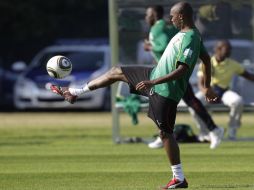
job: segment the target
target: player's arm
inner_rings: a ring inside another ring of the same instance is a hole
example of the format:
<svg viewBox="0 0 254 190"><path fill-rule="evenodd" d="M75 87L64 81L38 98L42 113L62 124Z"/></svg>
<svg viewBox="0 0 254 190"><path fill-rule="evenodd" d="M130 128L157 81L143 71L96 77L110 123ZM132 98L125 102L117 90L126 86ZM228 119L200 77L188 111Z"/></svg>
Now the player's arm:
<svg viewBox="0 0 254 190"><path fill-rule="evenodd" d="M199 58L200 58L204 67L203 68L203 75L199 77L199 79L198 83L199 87L206 97L206 100L209 102L213 102L218 100L218 98L216 94L214 92L210 86L211 82L211 59L204 46L202 42L201 41L201 46Z"/></svg>
<svg viewBox="0 0 254 190"><path fill-rule="evenodd" d="M210 88L211 78L211 63L209 54L205 51L201 52L200 51L200 55L199 58L201 59L203 66L204 64L203 71L203 87L206 88Z"/></svg>
<svg viewBox="0 0 254 190"><path fill-rule="evenodd" d="M143 45L145 51L152 51L152 45L148 39L145 39Z"/></svg>
<svg viewBox="0 0 254 190"><path fill-rule="evenodd" d="M176 80L182 77L187 71L189 69L187 64L182 63L178 62L179 67L178 65L177 69L170 73L166 75L156 79L148 81L142 81L136 85L136 90L148 89L155 85L163 83L174 80Z"/></svg>
<svg viewBox="0 0 254 190"><path fill-rule="evenodd" d="M240 75L243 77L251 81L254 81L254 74L247 72L249 71L244 70L244 72Z"/></svg>
<svg viewBox="0 0 254 190"><path fill-rule="evenodd" d="M152 39L154 40L150 41L145 40L144 43L144 49L147 51L164 52L168 44L169 40L168 34L166 34L166 30L165 32L163 27L161 28L156 28L156 30L151 31Z"/></svg>
<svg viewBox="0 0 254 190"><path fill-rule="evenodd" d="M158 33L154 39L155 39L153 44L152 45L152 50L156 52L163 52L166 48L168 44L168 36L164 33L166 32L160 31L162 32Z"/></svg>

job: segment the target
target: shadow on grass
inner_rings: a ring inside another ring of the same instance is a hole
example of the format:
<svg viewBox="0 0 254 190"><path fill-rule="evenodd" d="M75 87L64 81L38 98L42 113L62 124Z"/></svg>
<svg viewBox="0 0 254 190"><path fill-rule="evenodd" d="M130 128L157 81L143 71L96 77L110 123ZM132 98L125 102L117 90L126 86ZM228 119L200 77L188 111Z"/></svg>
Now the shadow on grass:
<svg viewBox="0 0 254 190"><path fill-rule="evenodd" d="M245 188L254 189L254 184L251 184L247 185L249 184L243 185L235 185L231 184L229 185L201 185L203 186L196 188L199 189L203 189L207 188L216 189L234 189Z"/></svg>
<svg viewBox="0 0 254 190"><path fill-rule="evenodd" d="M5 146L17 146L32 145L43 145L52 143L48 141L47 142L45 141L32 141L30 142L4 142L0 143L0 147Z"/></svg>
<svg viewBox="0 0 254 190"><path fill-rule="evenodd" d="M237 139L232 141L233 140L223 139L223 141L230 141L232 142L237 141L235 142L240 141L254 141L254 137L241 137L237 138Z"/></svg>

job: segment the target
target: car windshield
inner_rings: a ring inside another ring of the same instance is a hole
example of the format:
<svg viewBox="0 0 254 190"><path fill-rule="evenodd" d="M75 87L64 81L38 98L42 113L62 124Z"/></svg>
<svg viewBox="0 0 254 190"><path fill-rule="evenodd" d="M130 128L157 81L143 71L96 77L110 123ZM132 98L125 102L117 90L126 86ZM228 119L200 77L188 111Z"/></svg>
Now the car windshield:
<svg viewBox="0 0 254 190"><path fill-rule="evenodd" d="M57 55L61 55L65 56L70 59L73 65L73 70L80 70L93 71L98 69L102 67L103 66L104 54L103 52L85 51L87 52L81 51L77 51L73 52L67 51L69 52L50 52L43 55L40 59L38 63L39 64L34 67L38 67L44 69L46 66L48 60L52 57Z"/></svg>

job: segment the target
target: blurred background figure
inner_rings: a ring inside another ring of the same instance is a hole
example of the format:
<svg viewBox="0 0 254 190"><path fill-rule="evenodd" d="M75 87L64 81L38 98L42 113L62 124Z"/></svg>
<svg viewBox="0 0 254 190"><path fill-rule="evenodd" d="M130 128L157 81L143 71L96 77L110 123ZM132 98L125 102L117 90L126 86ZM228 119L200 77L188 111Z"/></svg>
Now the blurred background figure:
<svg viewBox="0 0 254 190"><path fill-rule="evenodd" d="M231 43L227 40L221 40L216 43L214 50L214 55L211 57L212 73L211 85L220 98L222 103L230 108L228 132L228 138L231 140L235 140L237 131L241 124L241 117L243 109L243 100L241 96L235 92L230 89L230 85L231 81L235 75L239 75L249 80L254 81L254 75L245 70L245 68L239 63L237 61L230 58L231 50ZM203 75L201 67L198 73L199 82L199 86L202 92ZM201 92L196 95L205 103L204 98ZM198 116L194 113L192 113L194 117L198 120ZM201 133L205 133L203 127Z"/></svg>
<svg viewBox="0 0 254 190"><path fill-rule="evenodd" d="M219 38L232 38L231 22L229 22L231 19L231 15L232 9L230 4L226 2L219 2L215 4L209 4L200 6L197 13L197 17L195 23L197 27L201 33L204 37L205 38L210 36L213 35L217 36ZM216 28L223 28L223 30L213 30Z"/></svg>

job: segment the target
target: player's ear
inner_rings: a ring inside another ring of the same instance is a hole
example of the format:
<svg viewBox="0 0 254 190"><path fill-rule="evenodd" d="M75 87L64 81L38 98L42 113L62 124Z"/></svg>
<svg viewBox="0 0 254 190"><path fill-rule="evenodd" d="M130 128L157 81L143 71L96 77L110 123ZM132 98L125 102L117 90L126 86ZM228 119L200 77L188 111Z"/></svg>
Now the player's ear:
<svg viewBox="0 0 254 190"><path fill-rule="evenodd" d="M179 14L178 17L180 20L181 21L183 21L183 15L181 14Z"/></svg>

